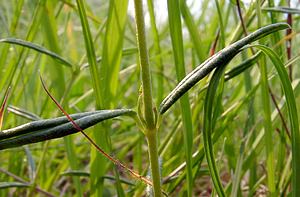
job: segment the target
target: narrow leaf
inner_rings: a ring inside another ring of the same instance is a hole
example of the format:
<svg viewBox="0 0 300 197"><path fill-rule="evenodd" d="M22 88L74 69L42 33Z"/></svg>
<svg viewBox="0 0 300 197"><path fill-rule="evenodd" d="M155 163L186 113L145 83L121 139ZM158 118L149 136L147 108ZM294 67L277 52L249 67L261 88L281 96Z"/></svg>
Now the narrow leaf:
<svg viewBox="0 0 300 197"><path fill-rule="evenodd" d="M39 52L49 56L58 61L64 65L68 67L72 67L73 65L72 63L55 53L37 44L23 40L14 38L3 38L5 39L0 39L0 42L5 43L7 43L19 45L27 48L32 49Z"/></svg>
<svg viewBox="0 0 300 197"><path fill-rule="evenodd" d="M280 6L276 7L267 7L262 9L262 11L271 12L287 13L290 14L300 14L300 9L293 8L287 7L283 7Z"/></svg>
<svg viewBox="0 0 300 197"><path fill-rule="evenodd" d="M211 57L201 64L184 78L162 102L160 106L160 114L164 113L184 94L190 89L199 81L212 71L214 68L226 65L239 53L242 47L270 34L277 31L285 29L291 27L285 23L275 23L277 24L272 24L261 28L242 39L234 43L220 51Z"/></svg>
<svg viewBox="0 0 300 197"><path fill-rule="evenodd" d="M219 82L223 74L225 69L225 65L217 68L214 73L208 87L207 93L205 99L203 121L203 138L205 154L208 165L214 186L218 194L218 196L222 197L226 196L219 175L216 165L214 154L213 147L212 135L214 126L213 125L213 110L214 104L216 105L214 101L216 100L216 94Z"/></svg>
<svg viewBox="0 0 300 197"><path fill-rule="evenodd" d="M172 45L177 78L178 81L182 80L186 74L185 69L184 51L183 42L182 27L180 13L180 5L178 1L167 0L168 6L169 24L171 35ZM185 159L187 163L186 172L187 178L187 196L192 196L193 184L192 161L193 134L193 127L191 111L191 106L189 100L188 95L185 95L180 98L181 113L182 117L183 131L184 141Z"/></svg>
<svg viewBox="0 0 300 197"><path fill-rule="evenodd" d="M0 140L18 136L21 135L36 131L51 128L69 122L68 118L64 116L56 118L41 120L31 122L15 127L10 129L4 130L0 132ZM98 110L100 111L86 112L82 113L74 114L71 115L72 119L77 120L88 116L97 114L102 113L108 113L112 111L113 110Z"/></svg>
<svg viewBox="0 0 300 197"><path fill-rule="evenodd" d="M0 189L11 188L17 188L26 187L30 187L30 184L18 182L0 182Z"/></svg>
<svg viewBox="0 0 300 197"><path fill-rule="evenodd" d="M67 122L54 127L38 130L34 132L30 132L23 135L17 135L13 135L13 138L6 138L0 141L0 150L5 149L22 146L22 145L34 143L62 137L79 132L79 130L73 126L72 122ZM102 121L123 115L133 115L135 112L129 109L119 109L115 110L109 110L99 111L95 114L86 116L73 121L83 130L92 126ZM41 123L42 128L45 120L40 121L34 123L35 127L36 126ZM22 125L18 127L21 131L24 126L27 130L30 125L26 124L25 126ZM51 124L54 121L58 121L57 120L48 120ZM21 132L17 129L18 134ZM59 120L67 120L62 118ZM4 129L3 133L7 133Z"/></svg>
<svg viewBox="0 0 300 197"><path fill-rule="evenodd" d="M233 78L238 75L242 73L256 63L261 55L261 52L259 52L250 58L244 61L240 64L229 71L225 73L225 79L226 81Z"/></svg>
<svg viewBox="0 0 300 197"><path fill-rule="evenodd" d="M127 15L128 0L117 1L115 0L111 0L109 7L108 17L104 39L103 48L102 59L100 69L101 77L100 75L102 95L106 95L102 98L104 102L104 107L109 107L116 95L117 91L118 84L119 78L119 71L121 62L123 41Z"/></svg>
<svg viewBox="0 0 300 197"><path fill-rule="evenodd" d="M265 46L261 45L253 45L253 46L258 48L264 52L270 59L274 65L276 69L281 82L282 87L284 92L288 109L288 112L291 126L292 142L292 196L295 197L300 195L300 189L298 185L300 181L300 165L299 167L300 159L300 138L298 118L297 111L297 107L293 90L292 86L290 82L288 74L283 64L276 53L271 49Z"/></svg>

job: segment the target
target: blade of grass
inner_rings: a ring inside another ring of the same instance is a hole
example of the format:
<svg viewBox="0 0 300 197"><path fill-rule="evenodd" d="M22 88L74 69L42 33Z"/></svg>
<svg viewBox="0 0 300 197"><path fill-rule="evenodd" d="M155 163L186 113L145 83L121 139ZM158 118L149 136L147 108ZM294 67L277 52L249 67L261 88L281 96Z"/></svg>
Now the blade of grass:
<svg viewBox="0 0 300 197"><path fill-rule="evenodd" d="M61 49L58 41L59 39L57 33L58 32L57 27L57 23L55 17L55 6L57 3L52 1L48 1L43 5L44 13L42 21L42 26L44 31L45 37L45 44L49 49L57 54L61 54ZM64 101L65 95L69 89L65 81L64 69L57 62L50 59L49 64L53 65L51 69L47 69L50 75L52 80L55 81L55 87L53 90L55 95L59 98L61 98L62 105L64 105ZM78 170L78 160L76 157L76 150L75 146L73 142L72 136L67 136L63 138L66 149L67 157L70 166L72 170ZM81 183L79 177L72 177L76 194L79 197L83 196ZM74 79L75 78L71 78L70 83L73 83ZM32 191L28 196L32 195L33 189ZM75 70L74 66L70 67ZM74 74L71 75L74 76Z"/></svg>
<svg viewBox="0 0 300 197"><path fill-rule="evenodd" d="M30 187L30 184L23 183L19 182L0 182L0 189L13 188L19 188L26 187Z"/></svg>
<svg viewBox="0 0 300 197"><path fill-rule="evenodd" d="M127 19L127 14L128 0L124 0L120 2L113 0L109 4L108 16L105 35L104 38L102 58L100 69L101 77L100 75L102 95L106 95L103 99L104 107L109 108L113 106L113 100L116 96L119 78L119 73L122 54L122 50L124 34L125 27Z"/></svg>
<svg viewBox="0 0 300 197"><path fill-rule="evenodd" d="M102 107L109 108L114 107L114 100L116 96L118 86L120 65L121 61L124 32L127 19L127 14L128 0L124 0L120 2L113 0L109 3L108 17L106 25L106 31L104 37L101 66L100 67L100 79L102 83L100 84L102 93L106 97L102 97L103 103ZM120 184L118 172L115 167L116 177L116 184L118 196L124 196L125 194ZM106 139L108 142L107 147L109 148L106 150L110 150L110 136L105 132L103 136L97 136L101 139ZM104 144L106 140L102 140L103 141L98 143ZM109 128L109 125L104 126Z"/></svg>
<svg viewBox="0 0 300 197"><path fill-rule="evenodd" d="M261 9L262 11L271 12L287 13L290 14L300 14L300 9L287 7L278 6L276 7L265 7Z"/></svg>
<svg viewBox="0 0 300 197"><path fill-rule="evenodd" d="M215 94L217 91L219 82L224 72L225 68L225 66L219 66L215 71L209 84L205 99L204 109L203 130L203 138L205 154L208 165L214 186L218 195L218 196L222 197L226 196L219 175L216 165L214 157L212 138L211 135L212 135L214 126L212 122L213 122L213 107L215 99Z"/></svg>
<svg viewBox="0 0 300 197"><path fill-rule="evenodd" d="M154 41L153 40L154 56L154 61L156 66L160 73L164 73L163 61L162 58L161 53L160 40L158 31L156 23L156 21L153 4L153 0L147 0L148 9L150 17L151 29ZM162 74L157 77L157 94L156 101L158 105L162 100L163 98L164 86L164 82Z"/></svg>
<svg viewBox="0 0 300 197"><path fill-rule="evenodd" d="M259 66L260 71L261 75L260 82L262 84L261 89L262 98L263 110L263 116L265 124L264 123L265 137L266 158L267 172L267 182L271 197L276 195L275 182L274 153L273 143L273 132L271 120L271 113L269 97L269 88L267 74L266 60L264 56L260 61ZM257 1L256 8L256 12L258 13L257 18L258 16L258 28L261 27L262 20L261 18L260 1ZM277 36L272 35L272 37L275 42L277 38ZM267 2L270 4L274 3L270 0ZM272 18L272 22L273 21L277 19Z"/></svg>
<svg viewBox="0 0 300 197"><path fill-rule="evenodd" d="M73 64L71 63L67 60L60 56L56 53L45 48L37 44L27 41L21 39L11 38L2 38L4 39L0 39L0 42L3 43L7 43L19 45L23 47L29 48L44 54L51 57L64 65L68 67L73 67Z"/></svg>
<svg viewBox="0 0 300 197"><path fill-rule="evenodd" d="M22 49L20 53L18 54L18 58L13 58L9 64L7 72L8 74L5 75L0 82L0 88L4 89L5 84L7 84L7 87L10 86L12 87L12 94L14 94L13 80L15 79L15 84L18 84L19 79L21 74L21 72L17 73L17 71L20 66L20 70L22 70L25 64L25 57L27 53L27 51ZM33 9L33 14L26 36L26 40L31 41L32 41L36 34L40 23L40 17L42 13L42 7L41 5L43 0L40 0L40 1L36 3L34 8Z"/></svg>
<svg viewBox="0 0 300 197"><path fill-rule="evenodd" d="M190 34L191 38L193 42L193 45L197 55L199 62L203 62L205 60L205 56L204 51L202 48L203 47L200 35L197 27L194 21L191 13L186 3L186 0L180 0L180 8L181 14L184 20Z"/></svg>
<svg viewBox="0 0 300 197"><path fill-rule="evenodd" d="M19 23L19 21L22 9L24 5L24 0L19 0L15 8L14 14L13 15L14 17L11 24L9 31L10 34L14 35L16 31L17 26ZM4 46L1 51L0 61L0 65L5 65L5 61L7 61L7 57L9 49L9 45Z"/></svg>
<svg viewBox="0 0 300 197"><path fill-rule="evenodd" d="M168 0L168 5L169 23L171 35L172 45L176 70L177 80L180 81L183 79L186 74L185 70L183 41L182 34L182 27L181 22L179 2L177 1ZM185 154L185 158L187 165L186 171L187 179L187 195L192 196L193 185L192 162L193 133L192 119L191 114L191 108L188 96L186 93L180 100L182 119L184 130L183 128L184 144Z"/></svg>
<svg viewBox="0 0 300 197"><path fill-rule="evenodd" d="M300 181L300 166L298 165L300 161L300 152L298 151L300 148L300 138L298 118L297 111L297 107L296 103L295 98L291 84L289 80L289 76L288 75L283 64L276 53L271 49L265 46L261 45L253 45L253 46L258 48L264 52L270 59L275 67L278 73L285 96L288 108L288 112L291 126L292 146L292 196L295 197L300 195L300 187L299 189L298 184Z"/></svg>
<svg viewBox="0 0 300 197"><path fill-rule="evenodd" d="M85 9L84 0L76 0L78 12L80 17L83 34L86 50L88 62L90 66L90 73L92 77L92 82L96 100L96 108L100 110L103 106L103 99L101 93L102 92L100 84L100 80L99 69L96 58L95 50L91 33ZM91 196L101 196L103 191L103 180L101 177L105 174L107 162L93 149L91 151L91 185L90 183L91 189ZM105 151L108 147L106 130L104 134L96 132L96 129L104 129L99 127L95 127L94 135L96 142L101 144ZM99 170L100 165L104 166Z"/></svg>

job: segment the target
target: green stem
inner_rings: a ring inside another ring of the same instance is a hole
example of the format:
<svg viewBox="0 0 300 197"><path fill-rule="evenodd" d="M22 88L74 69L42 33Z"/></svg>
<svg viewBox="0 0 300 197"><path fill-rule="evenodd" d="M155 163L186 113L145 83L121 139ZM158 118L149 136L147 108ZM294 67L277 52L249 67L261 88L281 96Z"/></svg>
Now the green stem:
<svg viewBox="0 0 300 197"><path fill-rule="evenodd" d="M142 82L142 90L143 94L142 98L143 106L143 113L139 114L144 117L139 117L143 122L145 126L143 130L146 136L148 144L148 149L150 162L152 179L153 185L153 192L155 197L159 197L162 196L161 190L161 186L159 166L158 158L157 141L157 135L156 120L153 108L152 97L151 83L151 79L149 61L146 40L145 25L144 21L143 8L142 0L134 0L136 21L137 37L139 56L139 62L141 70Z"/></svg>
<svg viewBox="0 0 300 197"><path fill-rule="evenodd" d="M144 118L146 122L146 126L151 130L153 130L156 126L153 109L152 98L151 80L150 71L149 61L147 48L146 41L145 25L144 21L143 8L142 0L134 0L135 5L136 25L137 33L137 37L139 56L139 61L141 70L142 82L143 99L144 111Z"/></svg>
<svg viewBox="0 0 300 197"><path fill-rule="evenodd" d="M157 131L156 129L152 131L151 130L146 133L146 135L148 143L149 156L151 169L151 173L154 191L153 192L155 197L159 197L162 196L161 189L161 184L159 166L158 160L157 137Z"/></svg>

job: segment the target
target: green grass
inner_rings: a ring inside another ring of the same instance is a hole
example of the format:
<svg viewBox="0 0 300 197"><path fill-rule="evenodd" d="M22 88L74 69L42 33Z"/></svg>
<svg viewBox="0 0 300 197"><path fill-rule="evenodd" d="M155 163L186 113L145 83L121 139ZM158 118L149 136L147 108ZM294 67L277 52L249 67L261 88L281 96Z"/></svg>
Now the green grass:
<svg viewBox="0 0 300 197"><path fill-rule="evenodd" d="M0 129L0 153L2 160L0 167L0 196L139 196L152 194L156 196L256 196L260 195L275 196L299 196L300 168L300 140L298 112L300 75L298 69L299 56L298 49L299 9L280 2L256 0L249 4L242 1L204 0L199 8L196 1L166 1L165 19L157 7L158 1L148 0L97 1L33 0L17 1L1 1L0 6L0 77ZM40 79L41 75L51 94L74 121L64 116L44 90ZM287 49L285 42L290 39L291 49ZM292 35L288 35L289 24L292 26Z"/></svg>

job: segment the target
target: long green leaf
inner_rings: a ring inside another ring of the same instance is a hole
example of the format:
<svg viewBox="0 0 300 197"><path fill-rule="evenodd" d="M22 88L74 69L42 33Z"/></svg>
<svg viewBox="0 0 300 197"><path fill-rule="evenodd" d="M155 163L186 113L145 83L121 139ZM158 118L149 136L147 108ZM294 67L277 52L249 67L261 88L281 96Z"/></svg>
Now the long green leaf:
<svg viewBox="0 0 300 197"><path fill-rule="evenodd" d="M27 48L32 49L39 52L49 56L58 61L64 65L68 67L72 67L73 65L72 63L55 53L37 44L20 39L12 38L2 38L4 39L0 39L0 42L5 43L7 43L19 45Z"/></svg>
<svg viewBox="0 0 300 197"><path fill-rule="evenodd" d="M147 3L150 17L151 27L153 38L153 46L155 55L154 60L154 62L157 67L157 68L161 74L163 74L164 70L163 61L161 54L160 40L158 30L156 23L155 13L154 11L153 0L147 0ZM162 101L163 97L164 87L164 80L162 75L160 75L157 78L157 96L156 100L158 104Z"/></svg>
<svg viewBox="0 0 300 197"><path fill-rule="evenodd" d="M27 144L35 143L62 137L79 132L79 130L73 126L72 122L63 123L61 122L66 120L63 118L59 118L57 119L47 121L52 125L56 125L57 122L62 123L50 128L48 124L46 128L42 128L44 127L45 120L38 121L33 124L35 130L39 124L41 126L41 130L31 132L27 132L31 125L26 123L24 127L22 126L18 127L14 130L14 134L9 134L10 138L5 138L0 141L0 150L5 149L21 146ZM109 110L99 111L95 114L88 115L78 119L74 121L81 129L85 129L94 125L102 121L123 115L128 115L130 116L136 113L132 110L126 109L120 109L118 110ZM22 134L25 130L27 134ZM10 129L8 133L12 133ZM0 132L7 132L4 130Z"/></svg>
<svg viewBox="0 0 300 197"><path fill-rule="evenodd" d="M283 64L276 53L271 49L265 46L261 45L251 45L258 48L261 50L269 57L276 69L281 82L282 87L284 92L287 104L289 117L291 126L292 142L292 196L295 197L300 195L300 189L298 185L300 181L300 165L299 167L300 159L300 138L298 118L297 111L297 107L294 94L293 91L287 72Z"/></svg>
<svg viewBox="0 0 300 197"><path fill-rule="evenodd" d="M206 158L210 171L211 176L216 190L219 196L222 197L226 197L225 192L222 185L216 165L214 157L213 146L212 138L211 135L212 135L214 126L213 125L213 108L216 94L218 87L219 82L223 74L225 69L225 65L221 66L216 69L208 87L207 93L205 99L204 109L203 130L203 135L204 147Z"/></svg>
<svg viewBox="0 0 300 197"><path fill-rule="evenodd" d="M100 75L102 95L106 95L102 99L106 108L111 106L112 102L116 95L118 86L120 65L121 61L124 32L127 19L127 12L128 0L124 0L120 1L112 0L109 5L108 18L106 27L106 31L104 39L103 48L102 59L100 68L100 72L101 76Z"/></svg>
<svg viewBox="0 0 300 197"><path fill-rule="evenodd" d="M103 105L102 107L109 108L114 107L114 100L116 97L117 90L119 82L119 73L122 55L123 40L124 36L125 27L127 19L127 14L128 0L117 1L115 0L111 0L109 3L108 17L106 25L106 31L104 37L101 66L100 67L100 75L102 95L106 95L101 98ZM125 195L120 183L118 173L115 167L117 194L121 197ZM107 141L110 141L109 136L106 132L102 132L104 133L99 133L99 143L103 144ZM91 173L98 173L98 169L92 168L96 170ZM110 150L109 144L107 146ZM107 124L106 127L110 127Z"/></svg>
<svg viewBox="0 0 300 197"><path fill-rule="evenodd" d="M292 14L300 14L300 9L293 8L287 7L283 7L280 6L276 7L267 7L262 9L262 11L271 12L287 13Z"/></svg>
<svg viewBox="0 0 300 197"><path fill-rule="evenodd" d="M96 100L96 108L99 109L103 108L103 99L101 94L102 92L100 84L101 82L99 72L99 68L97 64L96 54L94 45L91 33L89 24L87 18L84 1L82 0L76 0L82 28L88 62L90 66L90 72L94 91ZM92 173L91 180L91 196L101 196L103 188L103 181L99 181L104 174L106 169L106 160L97 153L93 148L91 151L91 169ZM101 143L102 148L106 151L108 146L107 141L107 132L105 129L103 134L97 133L95 129L94 133L96 143ZM103 130L100 126L95 128ZM99 170L100 165L104 166Z"/></svg>
<svg viewBox="0 0 300 197"><path fill-rule="evenodd" d="M168 5L169 23L173 50L175 63L176 72L178 81L182 80L186 74L185 70L184 53L183 43L182 28L181 22L179 2L178 1L168 0ZM193 183L192 164L192 158L193 136L193 130L192 121L191 108L189 100L188 95L184 95L180 100L182 119L184 130L183 128L184 143L185 153L185 157L187 165L186 171L187 179L187 190L188 196L192 196Z"/></svg>
<svg viewBox="0 0 300 197"><path fill-rule="evenodd" d="M193 42L193 45L195 49L197 56L200 62L204 61L205 59L205 54L203 48L203 46L199 32L196 25L194 21L191 13L186 3L186 0L180 0L180 8L182 16L190 34L191 38Z"/></svg>
<svg viewBox="0 0 300 197"><path fill-rule="evenodd" d="M0 182L0 189L11 188L17 188L30 187L30 184L18 182Z"/></svg>
<svg viewBox="0 0 300 197"><path fill-rule="evenodd" d="M284 29L289 28L289 25L285 23L275 23L277 24L272 24L261 28L250 34L244 38L234 43L220 51L216 54L201 64L195 69L190 73L182 80L179 83L172 91L162 102L160 106L160 114L164 113L184 94L190 89L199 81L212 71L214 68L228 64L233 57L237 55L240 51L242 47L248 44L266 36L274 32Z"/></svg>
<svg viewBox="0 0 300 197"><path fill-rule="evenodd" d="M64 116L60 117L51 119L40 120L27 123L13 128L5 130L0 132L0 140L17 136L36 131L53 127L69 122L69 120ZM71 116L74 120L86 117L90 115L92 115L103 112L108 112L111 110L100 110L102 111L84 112L85 113L72 114Z"/></svg>

